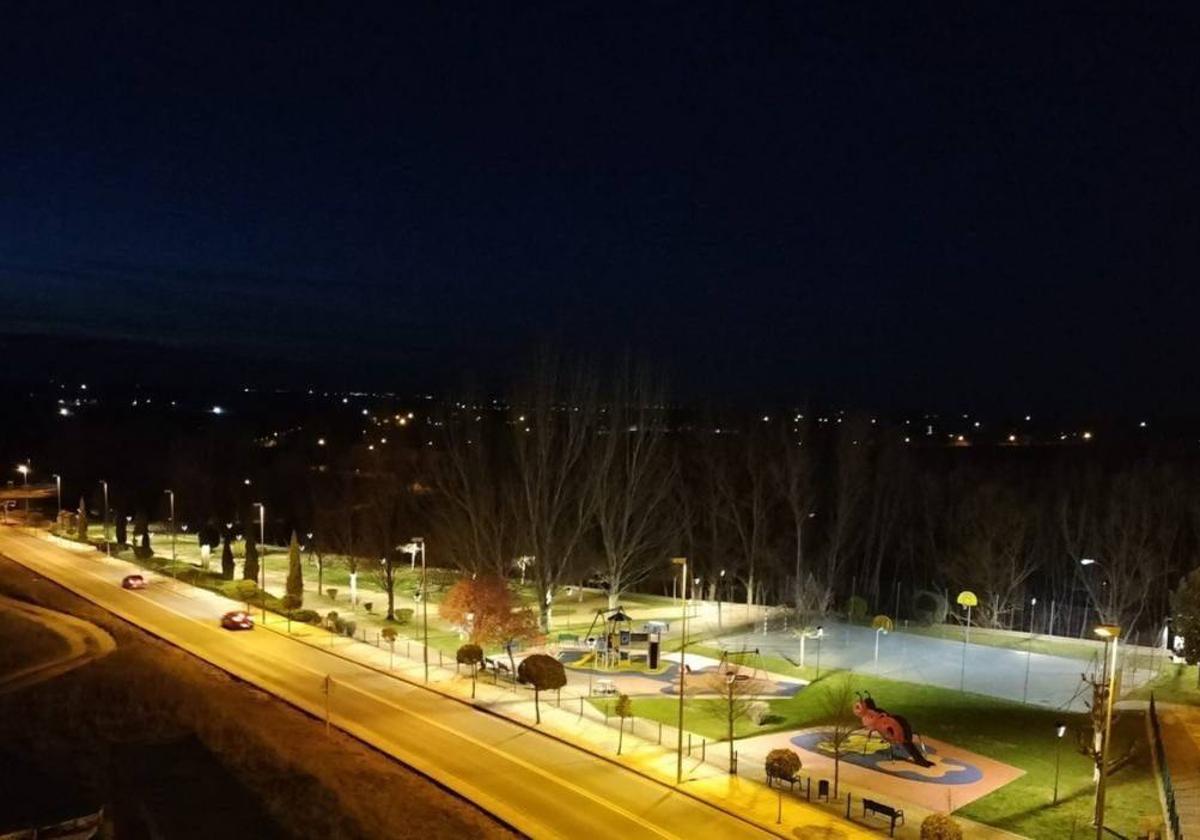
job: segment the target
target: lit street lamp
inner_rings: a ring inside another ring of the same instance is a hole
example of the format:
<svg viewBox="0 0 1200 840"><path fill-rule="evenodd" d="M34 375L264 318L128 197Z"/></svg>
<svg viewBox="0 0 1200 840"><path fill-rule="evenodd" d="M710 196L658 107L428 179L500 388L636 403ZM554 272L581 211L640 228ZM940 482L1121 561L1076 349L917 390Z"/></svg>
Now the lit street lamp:
<svg viewBox="0 0 1200 840"><path fill-rule="evenodd" d="M681 636L679 678L679 698L677 740L677 785L682 784L682 760L686 663L687 623L687 557L677 557L672 559L672 564L680 566L680 583L681 593L684 598Z"/></svg>
<svg viewBox="0 0 1200 840"><path fill-rule="evenodd" d="M258 560L260 569L260 601L262 608L264 625L266 621L265 608L265 572L266 568L265 559L265 504L261 502L256 502L251 506L259 508L259 523L260 527L259 554Z"/></svg>
<svg viewBox="0 0 1200 840"><path fill-rule="evenodd" d="M420 599L422 608L423 642L422 646L423 652L424 680L427 685L429 678L428 633L428 608L427 568L425 552L425 546L423 537L415 537L407 544L401 547L401 551L412 556L412 566L415 567L416 553L420 553L422 565L421 573Z"/></svg>
<svg viewBox="0 0 1200 840"><path fill-rule="evenodd" d="M98 481L102 487L103 493L103 532L106 551L106 555L111 557L111 553L110 542L108 532L109 510L109 494L107 480Z"/></svg>
<svg viewBox="0 0 1200 840"><path fill-rule="evenodd" d="M177 560L176 541L175 506L175 495L173 490L168 489L163 492L169 497L169 511L171 531L172 565L174 566Z"/></svg>
<svg viewBox="0 0 1200 840"><path fill-rule="evenodd" d="M28 477L31 470L29 464L20 464L15 468L23 477L23 483L27 492L28 486ZM25 523L28 527L29 521L29 501L28 494L26 491L25 498Z"/></svg>
<svg viewBox="0 0 1200 840"><path fill-rule="evenodd" d="M61 476L58 474L52 474L56 482L56 499L58 512L60 515L62 510L61 497Z"/></svg>
<svg viewBox="0 0 1200 840"><path fill-rule="evenodd" d="M1056 743L1055 756L1055 776L1053 797L1052 804L1057 804L1058 796L1059 773L1060 763L1060 749L1062 740L1067 730L1067 725L1060 721L1055 724Z"/></svg>
<svg viewBox="0 0 1200 840"><path fill-rule="evenodd" d="M1104 820L1105 800L1109 745L1111 738L1112 714L1116 689L1116 671L1117 647L1121 629L1115 625L1102 625L1094 628L1094 633L1105 640L1106 647L1104 672L1105 698L1105 710L1099 772L1097 781L1095 823L1097 840L1103 840L1104 832L1103 824ZM1108 655L1111 646L1111 663Z"/></svg>

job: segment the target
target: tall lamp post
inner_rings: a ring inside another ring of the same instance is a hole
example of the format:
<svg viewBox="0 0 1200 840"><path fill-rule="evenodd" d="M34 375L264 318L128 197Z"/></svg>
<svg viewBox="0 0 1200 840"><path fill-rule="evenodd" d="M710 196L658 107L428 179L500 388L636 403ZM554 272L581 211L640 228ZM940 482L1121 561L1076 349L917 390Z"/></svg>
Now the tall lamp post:
<svg viewBox="0 0 1200 840"><path fill-rule="evenodd" d="M259 508L259 524L260 528L259 551L260 585L260 602L262 609L264 625L266 621L265 608L265 572L266 568L265 559L265 503L259 502L254 502L253 506Z"/></svg>
<svg viewBox="0 0 1200 840"><path fill-rule="evenodd" d="M679 697L677 739L677 785L682 784L682 760L686 663L687 625L687 557L677 557L672 559L672 564L680 567L680 581L681 593L684 597L683 614L681 630L680 665L679 674Z"/></svg>
<svg viewBox="0 0 1200 840"><path fill-rule="evenodd" d="M23 483L26 490L28 489L28 477L31 470L30 466L27 464L19 464L16 469L23 477ZM24 501L25 515L25 523L27 527L29 523L29 502L28 493L26 491Z"/></svg>
<svg viewBox="0 0 1200 840"><path fill-rule="evenodd" d="M111 553L110 542L108 532L109 510L109 497L108 484L106 480L99 480L103 491L103 529L106 552L107 556L111 557Z"/></svg>
<svg viewBox="0 0 1200 840"><path fill-rule="evenodd" d="M1105 655L1105 708L1099 772L1097 782L1095 823L1097 840L1103 840L1104 834L1103 824L1104 820L1105 801L1109 746L1111 737L1112 714L1116 689L1116 666L1118 642L1121 630L1117 625L1102 625L1094 628L1094 633L1105 640L1106 648ZM1108 656L1111 647L1111 662Z"/></svg>
<svg viewBox="0 0 1200 840"><path fill-rule="evenodd" d="M719 578L717 584L716 596L717 606L717 612L718 628L722 628L722 612L721 591L726 573L726 569L721 569L719 573Z"/></svg>
<svg viewBox="0 0 1200 840"><path fill-rule="evenodd" d="M163 492L169 497L169 511L171 530L172 566L174 566L177 560L176 541L175 506L175 495L173 490L168 489Z"/></svg>
<svg viewBox="0 0 1200 840"><path fill-rule="evenodd" d="M59 515L62 511L61 496L61 475L57 474L52 474L52 476L56 482L56 502Z"/></svg>
<svg viewBox="0 0 1200 840"><path fill-rule="evenodd" d="M1055 777L1052 804L1057 805L1058 795L1061 743L1067 729L1066 723L1060 721L1055 724L1056 743L1055 756Z"/></svg>
<svg viewBox="0 0 1200 840"><path fill-rule="evenodd" d="M428 601L427 568L425 546L423 537L412 538L412 543L419 549L421 557L421 595L423 634L422 649L423 653L424 681L427 685L429 681L428 625ZM514 680L517 675L513 674Z"/></svg>

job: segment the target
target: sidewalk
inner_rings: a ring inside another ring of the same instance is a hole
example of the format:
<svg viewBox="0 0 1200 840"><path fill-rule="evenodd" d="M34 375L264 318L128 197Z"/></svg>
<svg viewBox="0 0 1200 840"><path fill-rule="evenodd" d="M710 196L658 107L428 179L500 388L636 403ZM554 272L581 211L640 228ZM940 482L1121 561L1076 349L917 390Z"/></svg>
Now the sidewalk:
<svg viewBox="0 0 1200 840"><path fill-rule="evenodd" d="M1180 820L1180 827L1184 838L1200 837L1200 708L1184 705L1157 702L1156 706L1162 730L1162 739L1175 796L1176 807Z"/></svg>

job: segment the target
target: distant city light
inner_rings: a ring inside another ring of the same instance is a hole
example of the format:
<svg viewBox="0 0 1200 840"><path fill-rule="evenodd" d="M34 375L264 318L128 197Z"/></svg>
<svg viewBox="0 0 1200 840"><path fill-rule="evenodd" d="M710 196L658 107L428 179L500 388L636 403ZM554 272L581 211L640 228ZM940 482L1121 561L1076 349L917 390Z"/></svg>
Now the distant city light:
<svg viewBox="0 0 1200 840"><path fill-rule="evenodd" d="M215 415L220 415L224 413L224 409L221 406L217 405L211 408L211 413Z"/></svg>
<svg viewBox="0 0 1200 840"><path fill-rule="evenodd" d="M326 439L322 437L317 439L317 445L320 446L325 446L326 444Z"/></svg>
<svg viewBox="0 0 1200 840"><path fill-rule="evenodd" d="M1090 431L1087 431L1083 432L1082 437L1084 440L1088 440L1092 439L1092 434Z"/></svg>
<svg viewBox="0 0 1200 840"><path fill-rule="evenodd" d="M65 417L70 415L70 411L67 407L63 406L58 409L58 415Z"/></svg>
<svg viewBox="0 0 1200 840"><path fill-rule="evenodd" d="M1027 422L1031 421L1031 415L1025 415L1024 420Z"/></svg>
<svg viewBox="0 0 1200 840"><path fill-rule="evenodd" d="M244 485L250 486L252 482L250 478L245 478L244 481Z"/></svg>
<svg viewBox="0 0 1200 840"><path fill-rule="evenodd" d="M1008 441L1011 442L1015 442L1016 438L1015 434L1009 434L1008 437Z"/></svg>
<svg viewBox="0 0 1200 840"><path fill-rule="evenodd" d="M1146 428L1148 424L1147 425L1147 421L1144 420L1139 422L1139 427L1142 428Z"/></svg>

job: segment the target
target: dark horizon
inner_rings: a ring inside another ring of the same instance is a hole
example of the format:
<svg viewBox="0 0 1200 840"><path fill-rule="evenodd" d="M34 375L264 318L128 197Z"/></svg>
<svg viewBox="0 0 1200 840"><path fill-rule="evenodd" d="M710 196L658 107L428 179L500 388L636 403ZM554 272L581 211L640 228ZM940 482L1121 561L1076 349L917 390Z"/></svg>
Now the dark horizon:
<svg viewBox="0 0 1200 840"><path fill-rule="evenodd" d="M877 8L576 7L532 14L426 8L301 17L278 8L177 10L170 15L83 9L64 17L36 7L7 14L5 171L0 174L0 339L10 363L7 378L84 375L152 385L181 380L453 392L469 380L487 389L517 375L539 344L597 358L629 351L663 369L681 400L858 406L887 410L1047 411L1176 415L1200 411L1200 381L1192 364L1200 257L1196 10L1099 5L1084 10Z"/></svg>

